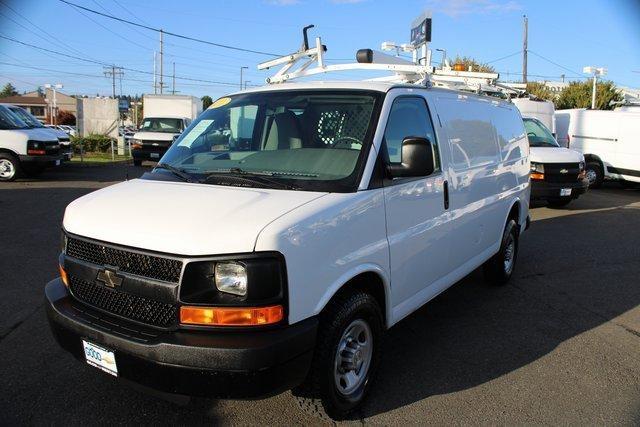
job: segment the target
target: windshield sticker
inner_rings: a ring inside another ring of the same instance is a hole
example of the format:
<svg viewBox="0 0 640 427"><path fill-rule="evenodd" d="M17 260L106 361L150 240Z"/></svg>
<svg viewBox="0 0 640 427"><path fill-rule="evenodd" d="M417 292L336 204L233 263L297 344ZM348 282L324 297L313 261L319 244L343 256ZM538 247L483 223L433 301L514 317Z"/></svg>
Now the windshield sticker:
<svg viewBox="0 0 640 427"><path fill-rule="evenodd" d="M209 109L213 109L221 107L226 105L230 103L231 102L231 98L227 97L223 97L225 98L221 98L212 103L209 107Z"/></svg>
<svg viewBox="0 0 640 427"><path fill-rule="evenodd" d="M178 146L183 146L190 147L195 140L197 138L204 133L207 129L213 122L215 120L209 119L204 119L197 123L191 130L188 134L183 137Z"/></svg>

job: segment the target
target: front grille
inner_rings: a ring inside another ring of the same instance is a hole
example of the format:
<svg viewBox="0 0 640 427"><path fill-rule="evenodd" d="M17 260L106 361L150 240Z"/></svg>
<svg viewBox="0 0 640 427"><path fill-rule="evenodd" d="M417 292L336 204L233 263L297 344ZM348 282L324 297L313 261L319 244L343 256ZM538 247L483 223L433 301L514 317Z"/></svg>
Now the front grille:
<svg viewBox="0 0 640 427"><path fill-rule="evenodd" d="M552 183L571 183L577 181L580 171L578 163L544 163L544 169L545 181ZM563 169L567 171L566 173L560 173Z"/></svg>
<svg viewBox="0 0 640 427"><path fill-rule="evenodd" d="M109 246L69 237L67 242L66 253L67 256L102 266L109 266L118 268L120 271L152 279L174 283L178 283L182 268L182 261L119 249Z"/></svg>
<svg viewBox="0 0 640 427"><path fill-rule="evenodd" d="M71 294L79 301L93 307L128 319L158 327L166 328L174 326L177 322L178 314L178 309L176 305L159 302L151 299L111 289L99 284L86 281L69 274L69 282Z"/></svg>

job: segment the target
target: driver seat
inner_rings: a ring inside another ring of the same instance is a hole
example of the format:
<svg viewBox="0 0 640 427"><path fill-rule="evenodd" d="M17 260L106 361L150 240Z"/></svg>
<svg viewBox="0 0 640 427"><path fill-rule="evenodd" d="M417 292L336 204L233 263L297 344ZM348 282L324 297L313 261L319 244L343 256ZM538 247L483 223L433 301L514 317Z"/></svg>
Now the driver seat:
<svg viewBox="0 0 640 427"><path fill-rule="evenodd" d="M272 117L264 147L264 150L272 150L295 149L302 147L302 139L297 116L292 112L287 110Z"/></svg>

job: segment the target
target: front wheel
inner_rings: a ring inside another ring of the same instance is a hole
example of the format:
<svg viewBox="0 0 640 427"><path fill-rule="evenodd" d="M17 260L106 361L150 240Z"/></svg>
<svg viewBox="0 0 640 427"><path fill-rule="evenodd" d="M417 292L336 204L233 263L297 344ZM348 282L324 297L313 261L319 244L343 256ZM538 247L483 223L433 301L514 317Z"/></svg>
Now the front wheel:
<svg viewBox="0 0 640 427"><path fill-rule="evenodd" d="M602 165L598 162L588 162L585 167L585 174L587 179L589 183L589 188L598 188L602 185L604 178L604 173Z"/></svg>
<svg viewBox="0 0 640 427"><path fill-rule="evenodd" d="M518 224L511 218L507 223L504 230L500 248L498 252L483 265L484 276L487 283L495 285L503 285L507 283L511 277L515 268L518 252L518 237L519 239Z"/></svg>
<svg viewBox="0 0 640 427"><path fill-rule="evenodd" d="M313 360L308 374L303 384L291 390L300 408L308 414L327 420L336 420L343 419L362 403L367 394L380 358L383 329L383 319L380 307L373 296L363 291L353 291L337 295L327 306L321 314L317 342Z"/></svg>
<svg viewBox="0 0 640 427"><path fill-rule="evenodd" d="M6 153L0 153L0 181L7 182L15 180L19 175L21 170L19 161L16 157L10 154Z"/></svg>

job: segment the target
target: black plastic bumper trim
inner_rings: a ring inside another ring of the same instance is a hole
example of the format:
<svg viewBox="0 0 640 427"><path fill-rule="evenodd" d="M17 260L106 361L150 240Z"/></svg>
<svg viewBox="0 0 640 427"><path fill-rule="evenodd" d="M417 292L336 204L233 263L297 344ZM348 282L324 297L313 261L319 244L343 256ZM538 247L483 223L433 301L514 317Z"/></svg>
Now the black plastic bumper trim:
<svg viewBox="0 0 640 427"><path fill-rule="evenodd" d="M537 180L531 180L531 199L542 199L566 197L574 199L585 193L588 188L588 181L585 179L573 182L561 183L549 183L545 181ZM560 196L560 190L565 188L572 188L571 196Z"/></svg>

